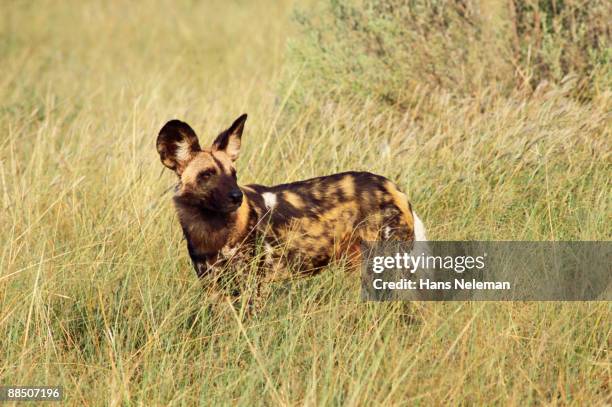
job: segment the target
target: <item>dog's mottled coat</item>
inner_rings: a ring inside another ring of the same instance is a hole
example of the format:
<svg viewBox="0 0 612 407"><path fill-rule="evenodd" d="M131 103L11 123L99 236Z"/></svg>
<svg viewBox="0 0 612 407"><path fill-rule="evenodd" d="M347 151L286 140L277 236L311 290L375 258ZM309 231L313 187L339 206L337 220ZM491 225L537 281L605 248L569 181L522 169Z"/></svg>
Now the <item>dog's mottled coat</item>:
<svg viewBox="0 0 612 407"><path fill-rule="evenodd" d="M248 261L255 257L258 241L264 250L263 262L269 266L283 265L288 262L305 272L318 270L334 259L347 254L358 259L361 241L390 240L415 241L415 235L420 241L425 239L423 225L413 212L405 195L390 181L384 177L366 172L346 172L273 186L254 185L238 186L234 163L238 157L246 115L242 115L226 130L217 137L210 148L201 148L197 136L190 126L178 120L169 121L161 130L157 139L157 149L163 164L177 173L180 181L173 199L188 246L189 254L199 277L227 262Z"/></svg>

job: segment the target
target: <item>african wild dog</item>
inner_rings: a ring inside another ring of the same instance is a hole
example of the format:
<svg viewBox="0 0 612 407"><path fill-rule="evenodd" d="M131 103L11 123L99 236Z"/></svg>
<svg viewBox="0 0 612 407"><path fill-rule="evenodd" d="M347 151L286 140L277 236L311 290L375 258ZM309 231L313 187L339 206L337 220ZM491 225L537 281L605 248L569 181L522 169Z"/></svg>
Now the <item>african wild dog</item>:
<svg viewBox="0 0 612 407"><path fill-rule="evenodd" d="M426 241L423 224L413 211L405 195L390 181L384 177L366 172L347 172L269 187L260 185L238 186L234 164L239 154L243 130L247 115L243 114L229 128L218 135L210 148L201 148L194 130L187 124L178 120L171 120L163 126L157 139L157 147L162 163L176 173L179 179L174 202L195 270L200 278L227 260L250 259L255 255L256 242L263 242L265 263L279 265L289 260L303 271L316 270L345 253L359 258L360 242L379 240Z"/></svg>

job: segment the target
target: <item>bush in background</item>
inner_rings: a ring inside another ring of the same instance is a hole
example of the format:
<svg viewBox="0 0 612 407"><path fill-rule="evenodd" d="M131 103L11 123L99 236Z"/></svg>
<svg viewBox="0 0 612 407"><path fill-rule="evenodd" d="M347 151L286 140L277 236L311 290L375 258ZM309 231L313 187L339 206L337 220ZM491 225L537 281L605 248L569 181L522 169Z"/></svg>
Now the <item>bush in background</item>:
<svg viewBox="0 0 612 407"><path fill-rule="evenodd" d="M585 2L574 0L518 0L481 2L465 0L389 0L382 2L374 0L334 0L316 12L297 14L297 20L304 31L299 40L292 43L291 56L301 73L292 100L297 102L307 95L336 98L344 96L373 99L403 108L415 88L439 89L461 96L472 96L493 90L504 94L515 93L528 94L561 84L566 92L581 100L590 99L609 90L612 86L610 30L611 1L601 0Z"/></svg>

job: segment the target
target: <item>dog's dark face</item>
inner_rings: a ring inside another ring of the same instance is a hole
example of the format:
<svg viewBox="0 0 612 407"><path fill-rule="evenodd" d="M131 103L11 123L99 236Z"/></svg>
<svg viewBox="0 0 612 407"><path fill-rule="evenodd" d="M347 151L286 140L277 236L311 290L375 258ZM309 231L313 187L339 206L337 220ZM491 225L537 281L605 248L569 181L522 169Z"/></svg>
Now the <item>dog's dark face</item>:
<svg viewBox="0 0 612 407"><path fill-rule="evenodd" d="M181 181L180 187L175 198L185 203L200 207L214 212L229 213L238 209L242 203L243 195L237 184L236 170L234 165L240 150L241 138L247 116L246 114L239 117L229 128L218 135L210 148L201 149L197 137L191 126L178 120L169 121L161 130L157 139L157 147L162 163L167 167L175 171Z"/></svg>

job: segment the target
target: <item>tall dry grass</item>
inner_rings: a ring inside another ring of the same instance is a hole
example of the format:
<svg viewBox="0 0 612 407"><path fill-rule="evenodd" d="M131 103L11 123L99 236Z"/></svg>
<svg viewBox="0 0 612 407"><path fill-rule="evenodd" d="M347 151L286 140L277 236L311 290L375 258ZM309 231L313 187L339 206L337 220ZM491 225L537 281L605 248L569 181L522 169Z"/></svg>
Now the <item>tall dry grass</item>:
<svg viewBox="0 0 612 407"><path fill-rule="evenodd" d="M0 384L63 384L67 405L326 404L516 404L604 405L610 403L610 305L606 303L450 303L379 304L360 302L358 278L335 266L315 278L275 284L262 309L248 317L243 303L212 302L209 290L195 280L167 190L175 177L161 167L153 145L157 131L167 119L178 117L189 122L208 141L242 111L249 114L238 172L240 182L275 183L350 169L362 169L385 174L403 186L435 239L610 239L610 93L601 92L588 100L577 100L560 83L533 95L503 94L486 89L460 99L447 90L415 85L402 109L384 108L375 100L317 96L300 103L305 72L285 64L285 39L299 32L290 22L291 3L161 1L89 3L71 1L4 4L0 30L0 175L3 215L0 220Z"/></svg>

